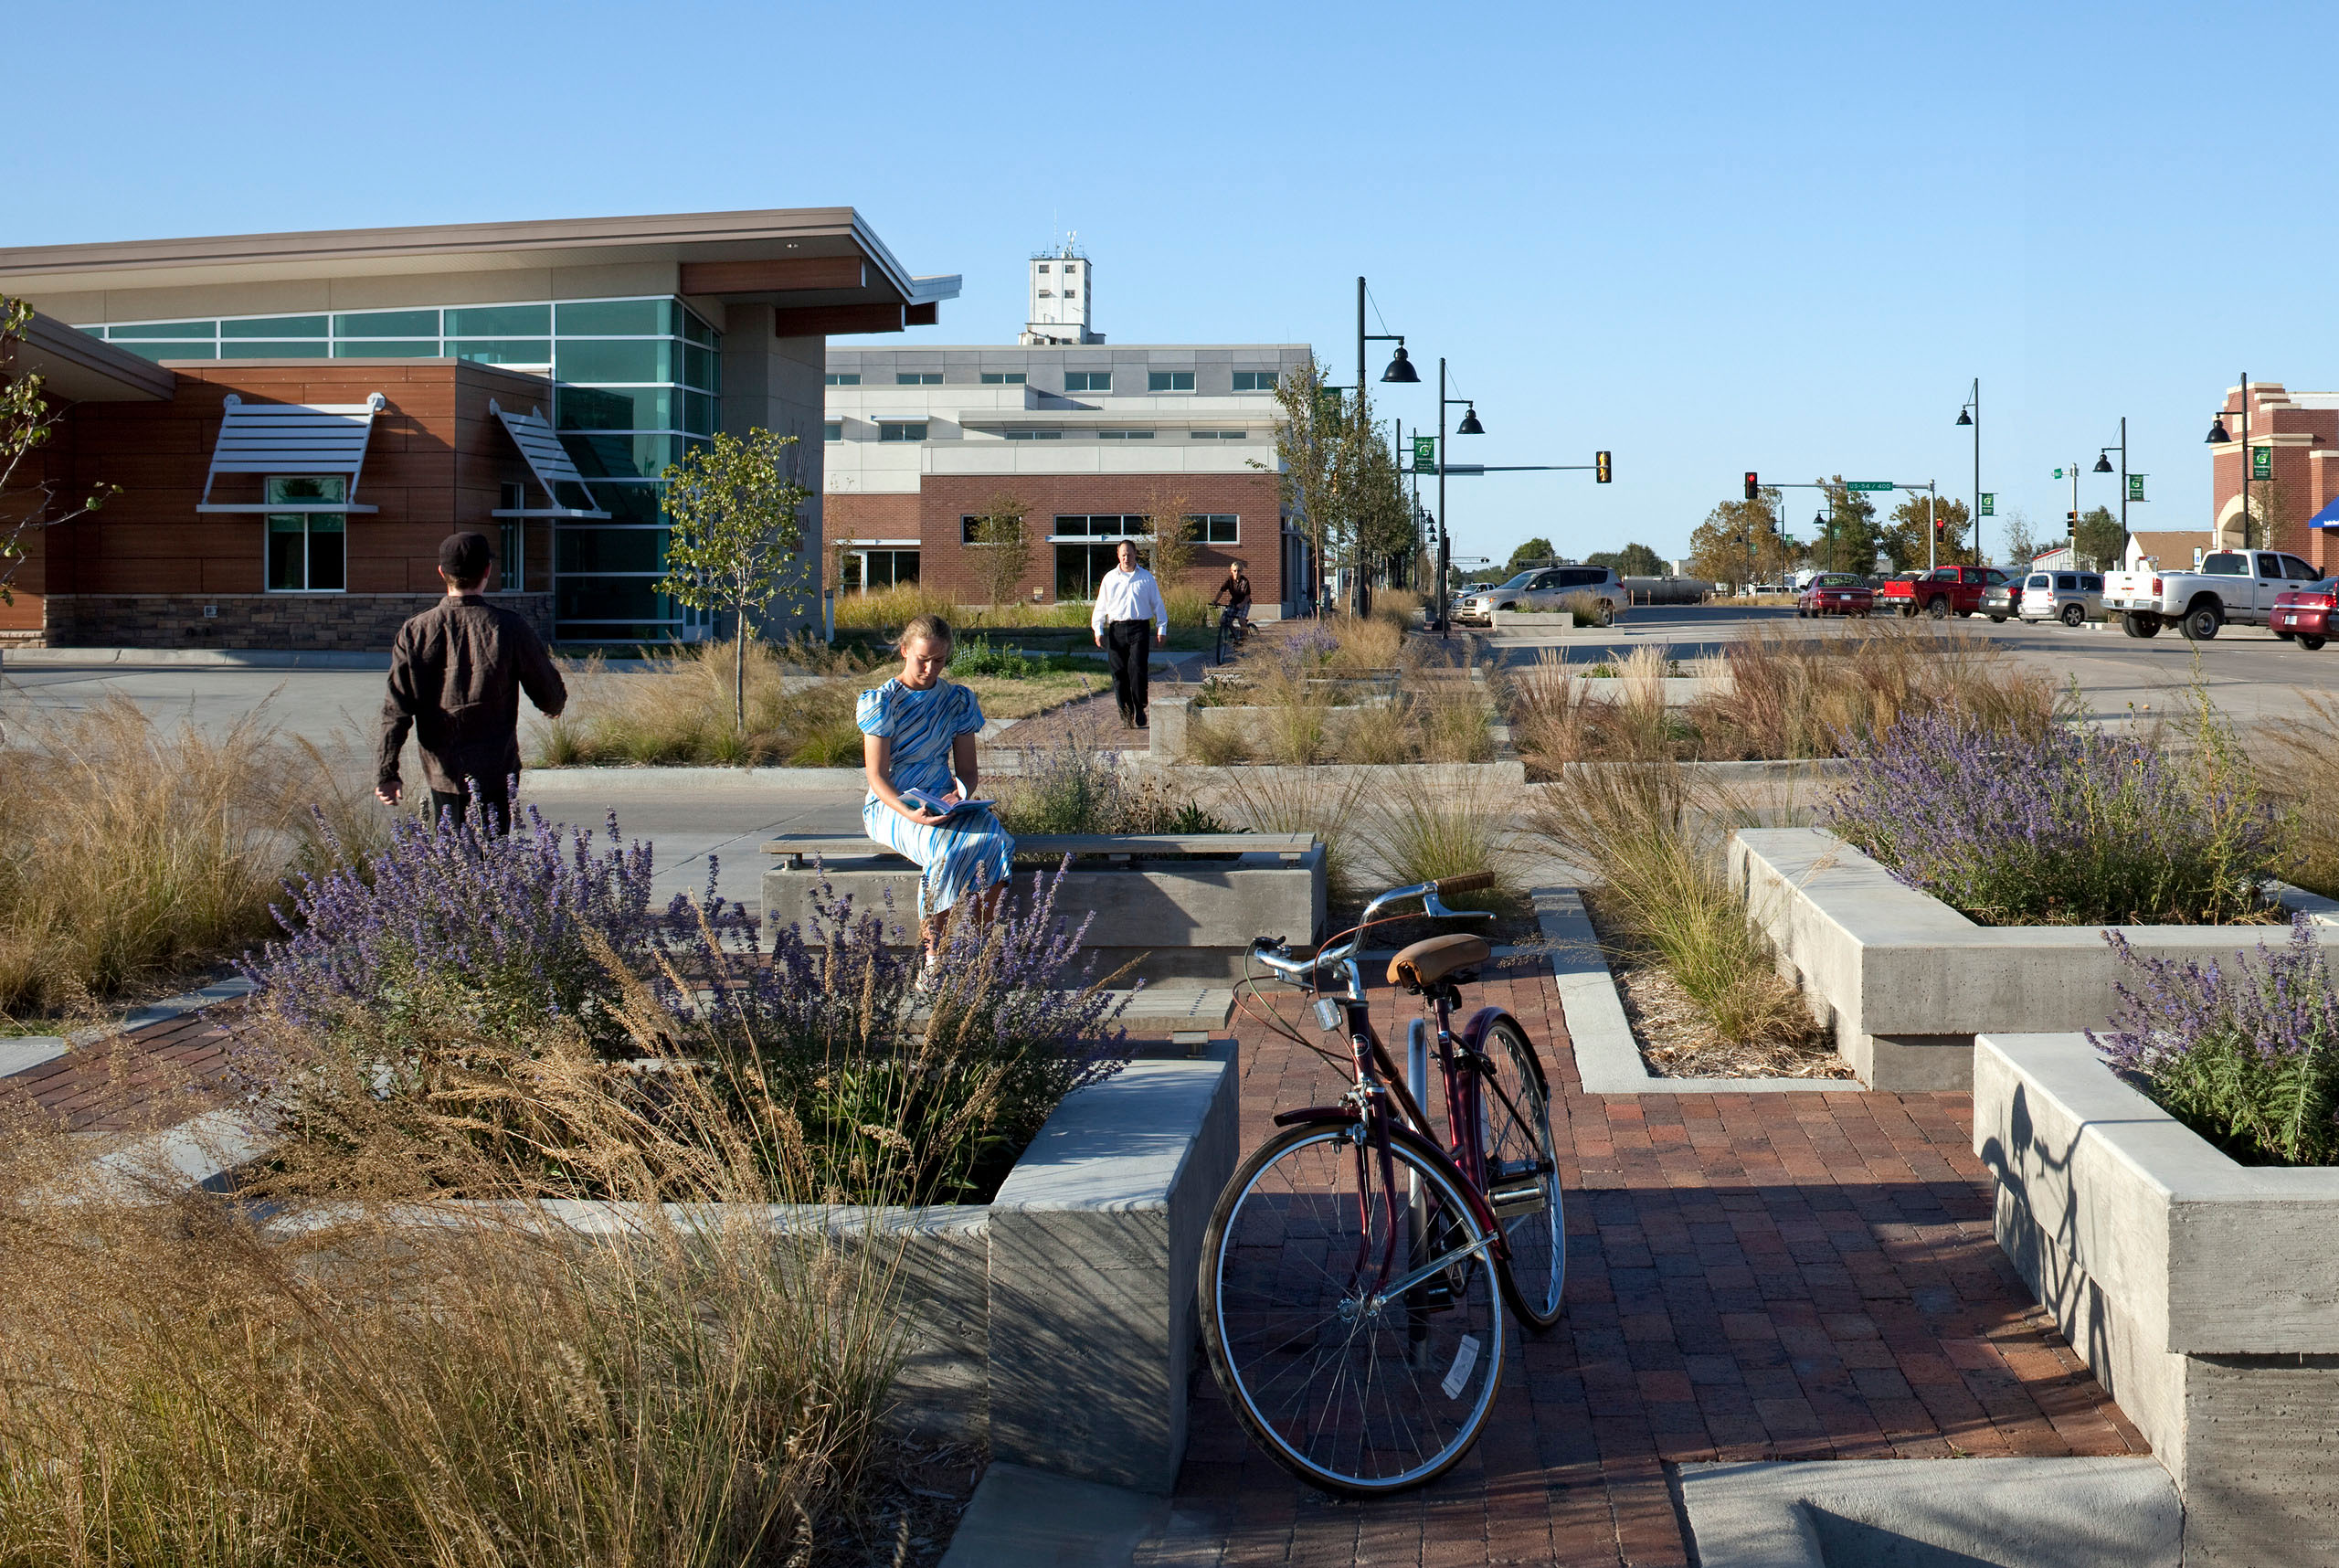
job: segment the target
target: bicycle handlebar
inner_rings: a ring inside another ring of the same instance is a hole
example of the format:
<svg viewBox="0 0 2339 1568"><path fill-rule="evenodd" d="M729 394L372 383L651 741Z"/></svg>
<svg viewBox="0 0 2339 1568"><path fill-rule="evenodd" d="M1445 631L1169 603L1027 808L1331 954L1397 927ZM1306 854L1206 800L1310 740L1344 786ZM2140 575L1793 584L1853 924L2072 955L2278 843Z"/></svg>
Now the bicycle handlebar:
<svg viewBox="0 0 2339 1568"><path fill-rule="evenodd" d="M1347 941L1305 959L1291 959L1278 950L1287 945L1283 938L1260 938L1252 942L1251 953L1275 973L1312 986L1323 969L1349 962L1351 992L1361 994L1361 983L1350 961L1379 911L1389 905L1416 896L1424 900L1424 916L1432 918L1485 917L1491 911L1449 910L1442 903L1441 894L1471 892L1491 886L1495 880L1491 873L1479 872L1455 875L1384 891L1369 903Z"/></svg>

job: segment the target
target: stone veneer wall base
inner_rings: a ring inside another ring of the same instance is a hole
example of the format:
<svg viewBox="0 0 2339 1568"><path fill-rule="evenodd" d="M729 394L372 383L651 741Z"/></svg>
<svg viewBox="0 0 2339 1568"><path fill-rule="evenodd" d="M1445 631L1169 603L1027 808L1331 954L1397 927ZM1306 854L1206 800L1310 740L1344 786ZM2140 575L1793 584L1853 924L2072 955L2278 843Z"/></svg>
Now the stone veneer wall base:
<svg viewBox="0 0 2339 1568"><path fill-rule="evenodd" d="M51 595L46 600L44 643L48 647L227 648L276 651L386 651L403 621L429 608L443 596L435 593L349 594ZM521 614L548 641L552 633L553 599L549 593L492 594L492 601Z"/></svg>

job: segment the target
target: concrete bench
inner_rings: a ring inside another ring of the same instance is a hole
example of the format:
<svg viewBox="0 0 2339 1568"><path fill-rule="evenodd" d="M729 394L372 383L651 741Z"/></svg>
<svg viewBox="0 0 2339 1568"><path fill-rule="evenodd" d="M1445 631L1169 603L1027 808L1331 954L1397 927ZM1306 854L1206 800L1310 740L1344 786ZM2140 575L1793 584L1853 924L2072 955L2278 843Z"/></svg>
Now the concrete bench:
<svg viewBox="0 0 2339 1568"><path fill-rule="evenodd" d="M1313 945L1324 933L1327 900L1324 847L1310 834L1164 834L1157 835L1035 835L1017 841L1016 896L1024 897L1068 855L1074 858L1058 898L1058 914L1071 920L1089 919L1085 943L1101 977L1130 964L1124 980L1227 981L1241 977L1251 939L1267 934ZM763 874L763 910L778 926L810 917L820 880L852 896L856 908L883 908L888 893L906 941L913 939L919 871L908 860L863 836L792 833L764 845L781 861Z"/></svg>

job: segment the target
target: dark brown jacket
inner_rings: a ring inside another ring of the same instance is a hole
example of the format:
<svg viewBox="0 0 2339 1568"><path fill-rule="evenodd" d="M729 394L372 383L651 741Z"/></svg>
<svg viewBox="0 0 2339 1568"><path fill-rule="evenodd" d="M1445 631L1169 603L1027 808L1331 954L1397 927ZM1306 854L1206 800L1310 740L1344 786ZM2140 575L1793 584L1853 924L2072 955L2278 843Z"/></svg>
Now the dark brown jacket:
<svg viewBox="0 0 2339 1568"><path fill-rule="evenodd" d="M518 773L522 764L517 737L518 699L521 690L546 715L559 715L566 702L566 687L541 639L521 617L476 595L449 598L403 623L395 641L377 754L377 784L386 787L399 780L399 758L409 728L413 729L429 789L460 793L466 777L494 784Z"/></svg>

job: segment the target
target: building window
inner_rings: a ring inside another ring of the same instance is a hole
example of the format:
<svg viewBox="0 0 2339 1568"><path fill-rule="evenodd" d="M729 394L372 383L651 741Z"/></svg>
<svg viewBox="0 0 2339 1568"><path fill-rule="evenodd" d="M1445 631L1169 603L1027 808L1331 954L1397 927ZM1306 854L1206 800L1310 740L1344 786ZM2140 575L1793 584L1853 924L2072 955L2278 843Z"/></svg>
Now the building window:
<svg viewBox="0 0 2339 1568"><path fill-rule="evenodd" d="M862 378L860 373L828 373L825 378L826 386L858 386L862 384Z"/></svg>
<svg viewBox="0 0 2339 1568"><path fill-rule="evenodd" d="M941 373L916 373L902 372L895 375L895 385L903 386L940 385L943 379Z"/></svg>
<svg viewBox="0 0 2339 1568"><path fill-rule="evenodd" d="M1053 538L1117 540L1122 538L1144 539L1148 534L1147 520L1142 514L1058 514L1053 519Z"/></svg>
<svg viewBox="0 0 2339 1568"><path fill-rule="evenodd" d="M269 591L345 591L345 518L338 513L287 511L266 514L266 584ZM268 504L295 506L303 502L334 505L346 503L346 481L339 476L269 477L265 482L265 498Z"/></svg>
<svg viewBox="0 0 2339 1568"><path fill-rule="evenodd" d="M920 553L917 549L849 549L843 554L841 569L841 592L856 593L883 589L899 585L917 583L919 577Z"/></svg>
<svg viewBox="0 0 2339 1568"><path fill-rule="evenodd" d="M1246 432L1240 430L1193 430L1189 432L1191 440L1240 440L1244 439Z"/></svg>
<svg viewBox="0 0 2339 1568"><path fill-rule="evenodd" d="M524 592L524 519L513 517L501 518L497 592ZM500 485L501 504L499 510L509 512L523 510L525 505L525 486L523 482L506 482Z"/></svg>
<svg viewBox="0 0 2339 1568"><path fill-rule="evenodd" d="M882 421L878 424L880 442L922 442L927 439L927 423L924 421L904 422Z"/></svg>
<svg viewBox="0 0 2339 1568"><path fill-rule="evenodd" d="M1066 371L1064 378L1065 391L1109 392L1112 388L1112 376L1110 372L1090 371Z"/></svg>
<svg viewBox="0 0 2339 1568"><path fill-rule="evenodd" d="M1188 371L1153 371L1148 374L1148 392L1191 392L1194 388L1194 373Z"/></svg>
<svg viewBox="0 0 2339 1568"><path fill-rule="evenodd" d="M1053 291L1043 288L1038 291L1038 297L1045 299L1053 297Z"/></svg>
<svg viewBox="0 0 2339 1568"><path fill-rule="evenodd" d="M1212 545L1233 545L1239 543L1239 516L1235 514L1192 514L1185 519L1190 537L1199 542Z"/></svg>
<svg viewBox="0 0 2339 1568"><path fill-rule="evenodd" d="M1149 429L1106 429L1096 432L1100 440L1138 440L1154 439L1155 432Z"/></svg>
<svg viewBox="0 0 2339 1568"><path fill-rule="evenodd" d="M1058 430L1011 429L1005 432L1005 439L1011 440L1053 440L1062 439L1063 432Z"/></svg>
<svg viewBox="0 0 2339 1568"><path fill-rule="evenodd" d="M1236 392L1275 392L1279 385L1279 378L1275 373L1269 371L1236 371L1233 378L1233 390Z"/></svg>
<svg viewBox="0 0 2339 1568"><path fill-rule="evenodd" d="M980 374L980 383L984 385L1024 385L1026 378L1025 374L1021 372L985 372Z"/></svg>
<svg viewBox="0 0 2339 1568"><path fill-rule="evenodd" d="M1094 600L1101 578L1117 566L1118 543L1060 543L1056 545L1056 597L1058 600ZM1141 537L1136 539L1140 565L1148 559L1147 542Z"/></svg>
<svg viewBox="0 0 2339 1568"><path fill-rule="evenodd" d="M843 439L841 420L828 420L823 423L824 441L832 442L840 441Z"/></svg>
<svg viewBox="0 0 2339 1568"><path fill-rule="evenodd" d="M1038 266L1037 270L1042 274L1048 274L1051 270L1051 264L1046 262L1041 262Z"/></svg>

